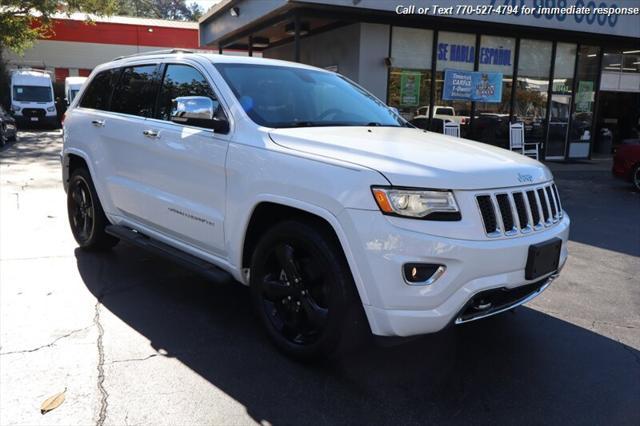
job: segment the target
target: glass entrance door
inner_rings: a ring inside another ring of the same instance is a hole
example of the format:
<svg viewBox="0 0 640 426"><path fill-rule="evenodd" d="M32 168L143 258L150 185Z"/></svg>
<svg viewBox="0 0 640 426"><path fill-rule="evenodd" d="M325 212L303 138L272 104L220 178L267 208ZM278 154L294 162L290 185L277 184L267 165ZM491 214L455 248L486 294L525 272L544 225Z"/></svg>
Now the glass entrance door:
<svg viewBox="0 0 640 426"><path fill-rule="evenodd" d="M594 139L593 130L593 117L595 102L596 85L599 72L599 58L600 48L595 46L581 46L578 55L578 68L576 73L577 83L577 88L574 99L573 112L570 122L568 158L581 159L588 158L590 154L591 144Z"/></svg>
<svg viewBox="0 0 640 426"><path fill-rule="evenodd" d="M577 48L576 44L558 43L556 48L555 63L552 85L552 92L547 137L547 141L545 149L545 159L564 159L565 155L571 112L571 104L573 85L573 80Z"/></svg>

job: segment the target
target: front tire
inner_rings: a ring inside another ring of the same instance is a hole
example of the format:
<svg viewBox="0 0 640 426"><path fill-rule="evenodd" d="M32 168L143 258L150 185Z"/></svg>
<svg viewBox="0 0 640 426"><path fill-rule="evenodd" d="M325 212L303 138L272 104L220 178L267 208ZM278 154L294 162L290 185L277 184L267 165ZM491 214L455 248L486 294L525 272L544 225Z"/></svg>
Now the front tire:
<svg viewBox="0 0 640 426"><path fill-rule="evenodd" d="M281 351L297 360L307 360L321 358L332 358L340 356L353 349L364 331L365 316L348 265L336 238L324 231L324 227L296 220L290 220L279 223L267 231L257 245L252 258L250 278L252 302L270 338Z"/></svg>
<svg viewBox="0 0 640 426"><path fill-rule="evenodd" d="M102 208L89 173L85 168L79 168L74 171L70 179L67 194L67 205L69 222L75 239L81 248L87 250L106 250L111 248L117 244L119 240L105 232L105 229L109 224Z"/></svg>
<svg viewBox="0 0 640 426"><path fill-rule="evenodd" d="M640 191L640 164L639 164L637 165L636 165L632 172L632 182L637 191Z"/></svg>

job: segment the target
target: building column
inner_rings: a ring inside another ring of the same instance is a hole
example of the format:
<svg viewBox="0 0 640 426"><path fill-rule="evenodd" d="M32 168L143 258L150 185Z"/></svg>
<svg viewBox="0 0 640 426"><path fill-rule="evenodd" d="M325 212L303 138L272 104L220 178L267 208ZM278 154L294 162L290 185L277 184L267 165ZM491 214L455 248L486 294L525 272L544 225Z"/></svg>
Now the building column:
<svg viewBox="0 0 640 426"><path fill-rule="evenodd" d="M295 33L294 36L294 61L296 62L300 62L300 18L298 13L295 13L294 18L294 29Z"/></svg>

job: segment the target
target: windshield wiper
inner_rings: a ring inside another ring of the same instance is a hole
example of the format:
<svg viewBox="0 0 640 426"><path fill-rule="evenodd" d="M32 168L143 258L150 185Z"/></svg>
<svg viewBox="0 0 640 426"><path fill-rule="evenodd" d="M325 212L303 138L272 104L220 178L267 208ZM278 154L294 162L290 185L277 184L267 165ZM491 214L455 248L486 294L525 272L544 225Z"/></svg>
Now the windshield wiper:
<svg viewBox="0 0 640 426"><path fill-rule="evenodd" d="M368 126L379 127L402 127L399 125L384 124L377 122L362 123L346 122L337 122L315 121L300 121L296 122L286 123L277 127L283 128L300 127L325 127L332 126L347 127L345 126L352 127Z"/></svg>
<svg viewBox="0 0 640 426"><path fill-rule="evenodd" d="M344 126L349 125L348 123L334 122L312 121L300 121L296 122L288 123L281 127L317 127L338 126Z"/></svg>
<svg viewBox="0 0 640 426"><path fill-rule="evenodd" d="M366 126L377 127L404 127L398 124L384 124L377 122L369 122L371 123L367 123Z"/></svg>

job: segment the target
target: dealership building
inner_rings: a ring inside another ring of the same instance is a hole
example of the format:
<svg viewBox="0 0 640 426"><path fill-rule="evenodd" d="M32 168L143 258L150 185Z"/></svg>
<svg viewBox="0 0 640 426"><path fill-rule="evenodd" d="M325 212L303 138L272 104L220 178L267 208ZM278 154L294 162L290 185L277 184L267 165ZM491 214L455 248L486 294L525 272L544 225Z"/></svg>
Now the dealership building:
<svg viewBox="0 0 640 426"><path fill-rule="evenodd" d="M335 71L359 83L417 125L437 131L444 121L458 121L464 137L504 147L509 147L509 123L524 122L526 142L539 142L542 156L550 160L586 159L598 153L609 154L613 144L638 137L640 109L640 14L564 13L559 9L539 10L536 5L595 8L640 7L640 0L605 0L597 2L584 0L541 1L537 0L479 0L471 3L474 9L460 10L457 6L466 3L455 0L424 1L344 0L222 0L200 20L200 43L203 48L247 50L251 54L261 53L265 57L297 61Z"/></svg>

